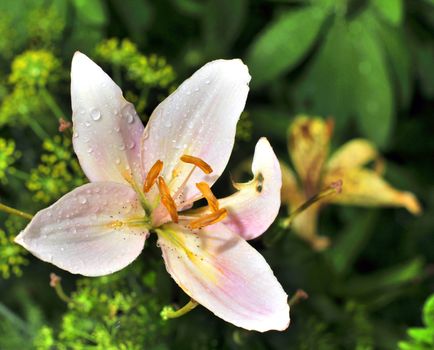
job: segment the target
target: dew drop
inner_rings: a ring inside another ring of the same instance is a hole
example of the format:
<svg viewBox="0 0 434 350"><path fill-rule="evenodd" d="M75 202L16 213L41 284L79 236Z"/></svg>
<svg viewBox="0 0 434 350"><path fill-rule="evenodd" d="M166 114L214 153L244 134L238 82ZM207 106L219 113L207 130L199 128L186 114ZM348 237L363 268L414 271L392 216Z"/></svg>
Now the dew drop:
<svg viewBox="0 0 434 350"><path fill-rule="evenodd" d="M165 127L169 128L173 125L172 124L170 120L166 120L164 124Z"/></svg>
<svg viewBox="0 0 434 350"><path fill-rule="evenodd" d="M82 204L86 204L87 203L87 199L85 197L81 197L83 198L80 198L80 203Z"/></svg>
<svg viewBox="0 0 434 350"><path fill-rule="evenodd" d="M92 119L95 121L97 121L101 119L101 112L97 109L94 108L90 110L90 114Z"/></svg>
<svg viewBox="0 0 434 350"><path fill-rule="evenodd" d="M145 128L143 135L143 139L145 140L149 138L149 129L147 128Z"/></svg>
<svg viewBox="0 0 434 350"><path fill-rule="evenodd" d="M125 146L126 145L123 144L119 145L119 150L123 151L124 149L125 151Z"/></svg>
<svg viewBox="0 0 434 350"><path fill-rule="evenodd" d="M121 162L119 158L118 157L115 161L115 163L119 165L120 163Z"/></svg>
<svg viewBox="0 0 434 350"><path fill-rule="evenodd" d="M206 83L204 84L209 85L211 81L209 79L204 82Z"/></svg>
<svg viewBox="0 0 434 350"><path fill-rule="evenodd" d="M79 134L78 136L78 132L74 132L73 134L73 138L78 138Z"/></svg>
<svg viewBox="0 0 434 350"><path fill-rule="evenodd" d="M128 124L132 124L134 121L134 116L131 114L127 114L127 120Z"/></svg>
<svg viewBox="0 0 434 350"><path fill-rule="evenodd" d="M87 150L87 154L88 152L89 154L93 152L93 150L94 149L90 148Z"/></svg>
<svg viewBox="0 0 434 350"><path fill-rule="evenodd" d="M133 141L128 144L128 149L130 149L130 150L134 148L135 146L135 141L134 143Z"/></svg>

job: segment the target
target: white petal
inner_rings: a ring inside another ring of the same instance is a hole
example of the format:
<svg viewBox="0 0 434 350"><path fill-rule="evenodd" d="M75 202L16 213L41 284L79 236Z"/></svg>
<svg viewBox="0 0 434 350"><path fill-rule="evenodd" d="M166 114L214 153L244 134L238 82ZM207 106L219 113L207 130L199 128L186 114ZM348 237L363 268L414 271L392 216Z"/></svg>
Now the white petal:
<svg viewBox="0 0 434 350"><path fill-rule="evenodd" d="M70 272L87 276L97 276L109 274L123 268L132 262L142 251L148 232L143 225L128 225L127 221L144 219L145 213L141 207L134 191L128 186L123 184L106 182L100 182L83 185L67 194L50 207L38 212L26 228L14 240L39 258Z"/></svg>
<svg viewBox="0 0 434 350"><path fill-rule="evenodd" d="M282 183L280 166L277 158L271 146L266 138L261 138L256 145L252 166L252 171L254 175L254 179L248 183L242 184L238 184L239 191L231 196L219 200L219 206L228 209L228 217L222 222L226 225L233 231L239 234L245 239L253 239L265 232L275 219L279 211L280 205L280 192Z"/></svg>
<svg viewBox="0 0 434 350"><path fill-rule="evenodd" d="M172 224L164 227L162 232L158 232L159 240L167 270L180 287L193 299L211 311L217 316L239 327L262 332L270 330L285 330L289 324L289 307L287 303L287 296L264 258L241 237L227 229L225 225L221 224L210 226L196 232L192 232L179 225Z"/></svg>
<svg viewBox="0 0 434 350"><path fill-rule="evenodd" d="M76 52L72 61L71 76L71 95L73 114L73 140L74 148L83 170L90 181L110 181L127 183L126 178L131 179L131 173L136 181L141 185L143 180L141 172L140 149L140 142L144 128L132 104L128 102L123 98L121 89L114 82L99 66L82 53Z"/></svg>
<svg viewBox="0 0 434 350"><path fill-rule="evenodd" d="M237 122L244 107L249 89L248 84L251 78L246 67L240 59L232 60L219 60L208 63L200 69L155 109L145 130L143 139L142 156L144 163L144 168L147 172L157 160L162 160L164 164L162 175L169 184L174 193L186 179L193 166L180 162L180 157L185 154L201 158L215 170L207 176L198 169L193 173L184 190L177 199L177 203L188 202L199 193L194 184L204 181L212 185L224 170L229 159L233 147Z"/></svg>

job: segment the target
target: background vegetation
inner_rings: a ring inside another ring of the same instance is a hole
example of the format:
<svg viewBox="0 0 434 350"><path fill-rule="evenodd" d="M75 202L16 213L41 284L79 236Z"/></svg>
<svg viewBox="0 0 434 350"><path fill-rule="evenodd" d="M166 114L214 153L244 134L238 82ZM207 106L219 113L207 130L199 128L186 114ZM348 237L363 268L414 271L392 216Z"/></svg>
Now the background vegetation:
<svg viewBox="0 0 434 350"><path fill-rule="evenodd" d="M203 0L16 0L0 1L0 200L6 204L34 213L85 181L71 148L70 131L58 132L58 118L70 120L69 67L73 52L78 49L91 56L117 81L145 122L155 106L198 67L211 59L241 57L248 65L252 76L251 91L237 135L236 150L228 167L234 172L238 163L250 156L258 136L267 136L283 161L289 161L286 149L286 131L292 119L299 113L334 117L336 125L332 149L354 137L367 137L378 146L387 162L385 177L397 187L414 192L423 204L423 215L414 218L403 209L367 209L347 207L327 207L320 215L319 232L331 238L332 244L326 251L317 252L287 229L277 244L267 244L267 238L282 231L278 220L263 237L252 244L264 254L289 295L301 287L310 297L292 307L292 325L286 332L261 334L238 329L216 318L204 308L198 308L180 319L163 322L159 314L163 306L188 300L165 271L154 240L133 265L112 276L90 279L71 275L34 258L12 242L13 238L25 225L24 221L0 214L0 349L320 349L408 349L426 350L434 348L434 298L428 299L434 288L434 185L432 180L434 148L432 106L434 91L433 45L434 5L433 0ZM62 277L63 301L49 285L50 271ZM227 175L216 184L216 193L222 195L230 191L230 179Z"/></svg>

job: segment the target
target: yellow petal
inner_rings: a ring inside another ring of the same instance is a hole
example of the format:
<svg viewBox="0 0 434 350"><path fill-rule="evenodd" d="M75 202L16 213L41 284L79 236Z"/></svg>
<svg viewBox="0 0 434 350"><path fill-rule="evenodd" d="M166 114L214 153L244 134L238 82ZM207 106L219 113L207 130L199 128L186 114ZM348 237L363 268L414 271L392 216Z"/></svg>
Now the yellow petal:
<svg viewBox="0 0 434 350"><path fill-rule="evenodd" d="M280 161L280 166L282 174L281 202L284 205L292 206L290 205L293 204L298 203L302 201L302 195L299 190L297 181L296 177L294 173L287 165Z"/></svg>
<svg viewBox="0 0 434 350"><path fill-rule="evenodd" d="M385 206L404 207L410 212L415 215L421 213L421 208L417 199L412 193L398 190L394 188L383 179L376 173L368 169L355 168L329 172L325 177L324 182L329 183L338 179L343 179L343 189L341 194L331 197L330 202L347 205L372 206Z"/></svg>
<svg viewBox="0 0 434 350"><path fill-rule="evenodd" d="M295 119L289 130L288 141L288 148L295 168L300 177L303 182L307 196L311 196L318 190L319 182L324 163L328 154L329 142L332 131L332 125L318 117L314 118L310 118L306 116L300 116Z"/></svg>
<svg viewBox="0 0 434 350"><path fill-rule="evenodd" d="M376 159L378 155L376 148L372 143L367 140L363 139L353 139L342 146L333 154L327 164L327 169L344 169L353 168L364 165L369 162Z"/></svg>
<svg viewBox="0 0 434 350"><path fill-rule="evenodd" d="M330 242L329 238L325 236L320 236L317 231L318 217L319 211L321 207L321 202L313 205L300 214L294 219L292 223L291 228L298 236L310 244L315 251L321 251L325 249L329 246ZM293 210L297 209L293 206Z"/></svg>

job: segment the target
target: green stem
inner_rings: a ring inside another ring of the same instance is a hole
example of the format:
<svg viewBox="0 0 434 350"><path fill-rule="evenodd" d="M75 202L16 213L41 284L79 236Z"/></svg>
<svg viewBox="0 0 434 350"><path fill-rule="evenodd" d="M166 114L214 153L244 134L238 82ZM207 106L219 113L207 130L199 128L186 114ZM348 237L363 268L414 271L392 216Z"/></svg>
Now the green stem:
<svg viewBox="0 0 434 350"><path fill-rule="evenodd" d="M6 306L1 303L0 304L0 314L5 321L6 319L10 321L11 325L12 324L23 332L27 334L30 334L27 324L20 318L10 311Z"/></svg>
<svg viewBox="0 0 434 350"><path fill-rule="evenodd" d="M49 138L49 136L47 132L43 129L35 119L29 118L27 116L25 117L26 121L32 130L42 141L48 138Z"/></svg>
<svg viewBox="0 0 434 350"><path fill-rule="evenodd" d="M1 203L0 204L0 211L2 211L9 214L14 215L30 220L34 217L30 214L16 209L5 205Z"/></svg>
<svg viewBox="0 0 434 350"><path fill-rule="evenodd" d="M304 291L300 289L298 289L295 293L290 299L288 303L289 306L291 307L298 303L299 301L304 300L308 298L308 294Z"/></svg>
<svg viewBox="0 0 434 350"><path fill-rule="evenodd" d="M47 105L52 112L56 118L57 121L61 118L66 118L66 115L62 110L53 97L46 89L42 89L41 92L44 99Z"/></svg>
<svg viewBox="0 0 434 350"><path fill-rule="evenodd" d="M194 309L198 306L198 304L195 300L191 299L186 305L181 308L177 310L174 310L173 307L169 306L164 308L161 312L161 317L165 320L181 317Z"/></svg>
<svg viewBox="0 0 434 350"><path fill-rule="evenodd" d="M56 293L61 300L67 303L69 303L71 302L71 298L65 294L65 293L60 282L56 284L54 288Z"/></svg>
<svg viewBox="0 0 434 350"><path fill-rule="evenodd" d="M335 194L341 192L342 188L342 181L338 180L330 185L329 187L310 198L294 211L283 221L283 227L288 228L296 217L318 201Z"/></svg>
<svg viewBox="0 0 434 350"><path fill-rule="evenodd" d="M29 179L30 175L27 173L16 168L8 168L7 171L8 174L20 180L26 181Z"/></svg>

